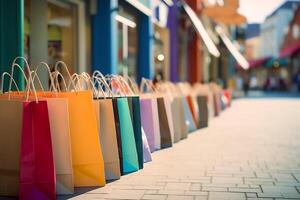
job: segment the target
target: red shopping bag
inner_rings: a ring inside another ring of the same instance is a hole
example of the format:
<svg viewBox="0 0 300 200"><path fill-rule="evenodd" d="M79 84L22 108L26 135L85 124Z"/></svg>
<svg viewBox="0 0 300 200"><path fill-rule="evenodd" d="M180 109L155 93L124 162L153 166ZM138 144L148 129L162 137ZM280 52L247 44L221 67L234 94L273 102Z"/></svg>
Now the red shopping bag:
<svg viewBox="0 0 300 200"><path fill-rule="evenodd" d="M39 199L37 200L47 199L51 200L56 198L55 193L56 186L55 177L55 173L51 140L47 101L32 101L23 103L23 121L21 139L20 169L19 199L32 200Z"/></svg>

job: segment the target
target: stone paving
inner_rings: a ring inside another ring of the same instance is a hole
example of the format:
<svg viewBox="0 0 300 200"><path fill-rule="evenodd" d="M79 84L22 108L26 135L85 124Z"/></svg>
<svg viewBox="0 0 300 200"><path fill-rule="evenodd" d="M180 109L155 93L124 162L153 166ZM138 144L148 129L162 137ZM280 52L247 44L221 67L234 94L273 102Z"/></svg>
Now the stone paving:
<svg viewBox="0 0 300 200"><path fill-rule="evenodd" d="M178 143L171 148L153 153L153 161L146 164L144 170L125 176L119 180L108 184L103 188L80 190L70 199L115 199L192 200L223 200L246 199L250 200L261 199L300 199L300 99L276 98L278 99L241 99L234 101L232 108L222 113L220 117L211 120L210 127L190 134L189 138ZM66 195L58 199L67 199Z"/></svg>

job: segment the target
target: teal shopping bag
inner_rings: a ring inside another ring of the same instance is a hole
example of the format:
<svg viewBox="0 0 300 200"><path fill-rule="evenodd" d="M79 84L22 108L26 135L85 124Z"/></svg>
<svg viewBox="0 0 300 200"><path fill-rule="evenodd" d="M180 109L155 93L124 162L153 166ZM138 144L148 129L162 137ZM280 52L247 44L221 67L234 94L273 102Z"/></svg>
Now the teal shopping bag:
<svg viewBox="0 0 300 200"><path fill-rule="evenodd" d="M144 158L143 157L143 150L142 131L141 121L140 104L140 100L138 96L131 96L127 98L127 99L129 106L130 113L133 126L134 133L136 146L138 158L139 165L139 169L143 169Z"/></svg>
<svg viewBox="0 0 300 200"><path fill-rule="evenodd" d="M137 171L139 169L139 165L136 147L134 132L132 124L132 122L127 98L122 97L118 97L118 98L113 99L115 106L115 115L117 115L118 126L117 136L120 156L121 172L123 174L127 174L131 172Z"/></svg>

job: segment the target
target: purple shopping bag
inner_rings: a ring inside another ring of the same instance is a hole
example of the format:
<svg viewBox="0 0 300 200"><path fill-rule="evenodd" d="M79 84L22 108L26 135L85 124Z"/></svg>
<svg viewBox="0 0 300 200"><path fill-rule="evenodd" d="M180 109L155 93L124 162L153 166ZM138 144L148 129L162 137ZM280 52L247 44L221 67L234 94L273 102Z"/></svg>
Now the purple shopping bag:
<svg viewBox="0 0 300 200"><path fill-rule="evenodd" d="M144 163L152 161L151 153L149 145L148 146L148 141L144 130L142 126L141 130L142 128L142 133L143 149L143 159Z"/></svg>
<svg viewBox="0 0 300 200"><path fill-rule="evenodd" d="M151 152L155 151L155 128L153 112L154 107L153 109L152 99L150 98L142 98L140 99L141 113L141 123L146 135L146 136L150 149Z"/></svg>

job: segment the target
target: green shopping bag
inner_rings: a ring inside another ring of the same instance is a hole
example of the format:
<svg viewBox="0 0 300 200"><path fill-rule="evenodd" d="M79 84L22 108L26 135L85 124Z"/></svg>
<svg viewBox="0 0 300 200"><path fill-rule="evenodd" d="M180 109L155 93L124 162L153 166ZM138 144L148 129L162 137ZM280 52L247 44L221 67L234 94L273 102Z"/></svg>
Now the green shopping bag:
<svg viewBox="0 0 300 200"><path fill-rule="evenodd" d="M141 127L141 121L140 104L140 100L138 96L131 96L127 98L129 106L134 132L136 147L138 158L139 165L139 169L143 169L144 158L143 157L143 145Z"/></svg>
<svg viewBox="0 0 300 200"><path fill-rule="evenodd" d="M118 145L120 162L121 174L126 174L139 170L139 165L137 153L135 140L133 127L129 109L128 102L127 98L123 97L116 97L118 98L113 98L114 112L116 124L116 128Z"/></svg>

